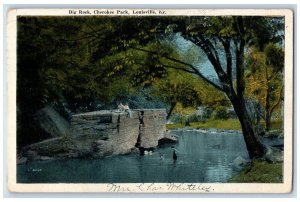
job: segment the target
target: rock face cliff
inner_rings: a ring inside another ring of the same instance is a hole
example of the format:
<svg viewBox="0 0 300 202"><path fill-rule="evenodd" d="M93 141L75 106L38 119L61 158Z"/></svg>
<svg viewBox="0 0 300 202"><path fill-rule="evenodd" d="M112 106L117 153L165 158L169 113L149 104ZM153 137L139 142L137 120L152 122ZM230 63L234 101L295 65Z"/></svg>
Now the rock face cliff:
<svg viewBox="0 0 300 202"><path fill-rule="evenodd" d="M164 137L166 130L166 125L165 127L166 121L166 111L164 110L140 110L139 112L138 110L139 116L139 135L137 145L140 148L149 148L156 147L158 144L158 140L159 140Z"/></svg>
<svg viewBox="0 0 300 202"><path fill-rule="evenodd" d="M128 153L139 150L152 149L158 145L160 139L166 138L166 126L165 128L166 113L165 109L140 109L138 110L131 110L131 113L124 111L112 111L105 110L74 115L73 115L70 126L70 128L65 136L50 139L25 147L22 152L22 157L28 160L35 160L53 158L73 158L80 157L101 158L101 157Z"/></svg>
<svg viewBox="0 0 300 202"><path fill-rule="evenodd" d="M40 110L35 114L35 118L36 118L38 123L43 131L48 135L48 138L60 137L66 134L69 128L69 124L54 108L50 106L46 106Z"/></svg>

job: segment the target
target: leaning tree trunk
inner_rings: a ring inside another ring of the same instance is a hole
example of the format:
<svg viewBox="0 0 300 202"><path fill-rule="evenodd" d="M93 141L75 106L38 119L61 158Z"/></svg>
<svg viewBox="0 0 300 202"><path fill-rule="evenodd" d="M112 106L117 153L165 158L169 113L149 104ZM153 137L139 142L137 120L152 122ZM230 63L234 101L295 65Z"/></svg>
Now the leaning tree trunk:
<svg viewBox="0 0 300 202"><path fill-rule="evenodd" d="M227 95L231 101L233 105L235 111L241 125L244 138L248 152L250 158L252 159L262 157L265 153L265 147L260 141L254 131L247 109L245 101L245 80L244 75L245 77L244 66L244 54L246 41L244 38L245 32L243 24L243 19L238 17L236 23L240 33L241 37L238 44L235 49L236 57L236 95L231 81L229 89L227 89Z"/></svg>
<svg viewBox="0 0 300 202"><path fill-rule="evenodd" d="M248 152L250 158L252 159L262 157L265 153L265 147L260 141L254 131L248 114L246 109L245 102L244 100L239 98L235 96L231 96L230 99L231 101L237 116L241 125L244 138Z"/></svg>

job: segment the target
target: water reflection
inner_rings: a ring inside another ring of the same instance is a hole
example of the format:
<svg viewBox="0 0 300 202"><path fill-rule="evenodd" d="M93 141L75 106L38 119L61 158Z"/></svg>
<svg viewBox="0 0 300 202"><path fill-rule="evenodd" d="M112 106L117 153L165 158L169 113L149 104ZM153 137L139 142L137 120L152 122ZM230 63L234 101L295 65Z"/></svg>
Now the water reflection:
<svg viewBox="0 0 300 202"><path fill-rule="evenodd" d="M225 182L233 175L237 172L232 165L233 160L240 155L247 160L248 156L242 135L237 133L205 133L197 131L175 131L174 134L178 136L179 143L174 146L177 156L177 160L173 161L173 148L169 147L155 149L152 155L141 156L137 154L133 154L102 159L91 160L75 159L55 161L32 162L27 165L19 165L17 171L17 178L19 183L42 183L65 182L98 183L121 182Z"/></svg>

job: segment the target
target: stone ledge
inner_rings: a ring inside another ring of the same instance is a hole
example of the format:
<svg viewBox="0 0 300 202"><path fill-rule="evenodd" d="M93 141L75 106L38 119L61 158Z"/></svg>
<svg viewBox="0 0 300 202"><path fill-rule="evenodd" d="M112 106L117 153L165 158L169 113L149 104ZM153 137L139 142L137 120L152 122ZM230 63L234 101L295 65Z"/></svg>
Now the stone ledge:
<svg viewBox="0 0 300 202"><path fill-rule="evenodd" d="M72 116L71 125L67 135L63 137L50 139L37 143L28 146L23 148L20 162L24 162L24 158L28 160L40 160L52 158L75 158L79 157L86 158L99 158L107 156L130 153L132 151L136 151L138 147L142 151L146 149L157 147L160 139L165 138L166 126L166 109L133 109L131 118L128 112L116 112L116 110L107 110L92 112L77 114Z"/></svg>

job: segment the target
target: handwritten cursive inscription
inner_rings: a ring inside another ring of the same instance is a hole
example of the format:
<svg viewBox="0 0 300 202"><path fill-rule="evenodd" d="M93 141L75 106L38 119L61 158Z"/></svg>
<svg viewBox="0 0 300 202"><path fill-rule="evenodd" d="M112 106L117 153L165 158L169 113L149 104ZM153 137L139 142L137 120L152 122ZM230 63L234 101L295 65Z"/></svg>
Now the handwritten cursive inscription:
<svg viewBox="0 0 300 202"><path fill-rule="evenodd" d="M200 191L209 192L214 190L211 186L207 186L202 184L184 183L168 183L166 186L168 191Z"/></svg>
<svg viewBox="0 0 300 202"><path fill-rule="evenodd" d="M127 185L111 183L107 185L107 191L112 192L160 192L167 191L180 192L185 191L206 192L211 192L215 190L211 187L213 186L208 186L204 184L188 183L169 183L165 184L147 183L143 183Z"/></svg>

